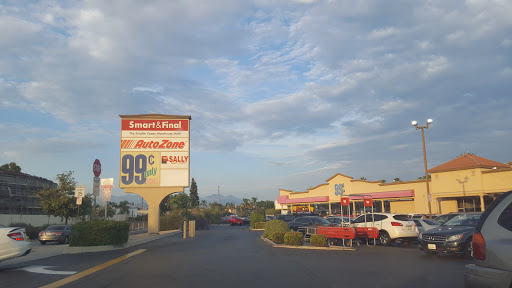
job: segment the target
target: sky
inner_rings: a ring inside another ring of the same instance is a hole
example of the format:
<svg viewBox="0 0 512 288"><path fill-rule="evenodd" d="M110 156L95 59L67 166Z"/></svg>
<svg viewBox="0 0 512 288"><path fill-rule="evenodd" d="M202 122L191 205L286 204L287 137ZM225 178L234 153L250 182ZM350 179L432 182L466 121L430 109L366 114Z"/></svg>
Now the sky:
<svg viewBox="0 0 512 288"><path fill-rule="evenodd" d="M33 1L0 1L0 164L16 162L23 172L55 181L57 174L72 170L76 181L92 193L94 159L100 159L102 166L101 178L116 178L112 195L123 195L123 189L118 189L121 115L148 114L190 115L190 177L196 180L200 197L218 193L262 200L276 200L280 189L303 191L323 183L336 173L372 181L415 180L424 175L421 132L410 125L413 119L423 126L430 117L434 121L425 132L428 167L432 168L467 152L503 163L512 162L512 120L512 1L507 0L429 1L324 1L306 0L284 1L264 0L102 1Z"/></svg>

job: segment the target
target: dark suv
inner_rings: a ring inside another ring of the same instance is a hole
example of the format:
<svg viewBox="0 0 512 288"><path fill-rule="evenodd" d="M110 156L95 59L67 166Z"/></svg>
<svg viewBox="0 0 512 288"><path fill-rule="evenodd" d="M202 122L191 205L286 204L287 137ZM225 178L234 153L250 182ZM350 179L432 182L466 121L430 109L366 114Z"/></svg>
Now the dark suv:
<svg viewBox="0 0 512 288"><path fill-rule="evenodd" d="M421 233L418 238L419 249L430 255L435 255L441 252L466 255L467 257L471 257L472 247L472 239L474 230L477 222L481 215L481 213L463 213L457 215L440 226Z"/></svg>
<svg viewBox="0 0 512 288"><path fill-rule="evenodd" d="M303 217L299 217L288 223L290 230L302 232L307 238L308 236L307 228L315 228L319 226L335 226L325 219L319 216L305 216Z"/></svg>
<svg viewBox="0 0 512 288"><path fill-rule="evenodd" d="M278 214L277 216L276 214L274 219L280 220L289 223L287 222L293 221L296 217L295 215L291 214Z"/></svg>

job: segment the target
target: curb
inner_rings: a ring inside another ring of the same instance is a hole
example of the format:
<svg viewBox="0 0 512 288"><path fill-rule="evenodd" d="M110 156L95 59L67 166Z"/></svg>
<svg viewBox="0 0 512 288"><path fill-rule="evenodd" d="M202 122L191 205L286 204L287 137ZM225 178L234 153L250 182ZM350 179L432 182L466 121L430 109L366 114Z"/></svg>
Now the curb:
<svg viewBox="0 0 512 288"><path fill-rule="evenodd" d="M154 235L140 234L136 234L137 236L140 235L140 239L133 239L128 241L128 242L121 245L113 245L97 246L75 247L67 247L61 254L72 254L94 252L99 252L124 249L142 244L159 239L165 237L177 234L182 233L181 231L177 230L171 231L161 231L160 234Z"/></svg>
<svg viewBox="0 0 512 288"><path fill-rule="evenodd" d="M281 244L277 244L272 241L269 239L261 237L264 241L265 242L271 246L277 248L300 249L307 250L322 250L349 251L355 251L358 249L351 247L346 247L332 246L324 247L304 246L293 246Z"/></svg>

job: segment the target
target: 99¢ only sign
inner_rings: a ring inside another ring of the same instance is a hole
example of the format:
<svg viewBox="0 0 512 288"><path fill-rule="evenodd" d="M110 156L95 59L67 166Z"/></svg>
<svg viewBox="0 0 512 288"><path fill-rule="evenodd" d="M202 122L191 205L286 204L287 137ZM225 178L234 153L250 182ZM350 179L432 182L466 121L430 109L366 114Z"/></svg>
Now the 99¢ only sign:
<svg viewBox="0 0 512 288"><path fill-rule="evenodd" d="M190 133L189 128L190 116L182 116L151 114L143 115L121 115L120 175L119 188L154 187L170 187L174 186L185 187L189 186Z"/></svg>

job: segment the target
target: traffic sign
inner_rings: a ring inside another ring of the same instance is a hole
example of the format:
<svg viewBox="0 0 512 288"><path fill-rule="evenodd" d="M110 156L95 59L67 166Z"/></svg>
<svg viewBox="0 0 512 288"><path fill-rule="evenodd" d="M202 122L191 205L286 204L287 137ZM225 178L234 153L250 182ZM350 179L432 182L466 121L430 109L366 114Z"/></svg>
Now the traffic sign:
<svg viewBox="0 0 512 288"><path fill-rule="evenodd" d="M99 190L100 192L100 182L101 182L99 177L94 177L93 188L93 194L94 196L98 196L100 195Z"/></svg>
<svg viewBox="0 0 512 288"><path fill-rule="evenodd" d="M113 188L114 180L114 178L105 178L101 179L101 188Z"/></svg>
<svg viewBox="0 0 512 288"><path fill-rule="evenodd" d="M77 205L81 205L82 203L82 197L78 197L77 199L76 197L76 203Z"/></svg>
<svg viewBox="0 0 512 288"><path fill-rule="evenodd" d="M96 158L93 164L93 172L95 176L95 177L99 177L101 173L101 164L99 160L97 159Z"/></svg>
<svg viewBox="0 0 512 288"><path fill-rule="evenodd" d="M110 202L111 200L111 188L102 188L102 200L106 202Z"/></svg>
<svg viewBox="0 0 512 288"><path fill-rule="evenodd" d="M75 197L78 198L85 197L85 190L86 186L84 185L76 185L75 188Z"/></svg>

